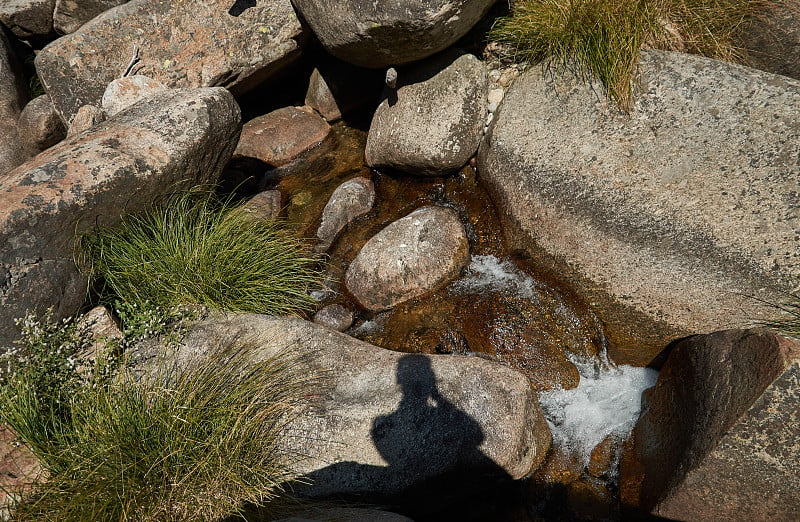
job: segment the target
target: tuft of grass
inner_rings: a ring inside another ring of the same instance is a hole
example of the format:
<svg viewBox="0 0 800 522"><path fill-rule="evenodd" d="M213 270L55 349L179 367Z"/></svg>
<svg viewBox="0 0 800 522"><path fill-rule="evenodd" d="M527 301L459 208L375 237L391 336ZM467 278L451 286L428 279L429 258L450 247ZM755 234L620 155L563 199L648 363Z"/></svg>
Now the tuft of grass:
<svg viewBox="0 0 800 522"><path fill-rule="evenodd" d="M735 46L736 37L743 24L768 4L767 0L516 0L510 16L498 18L489 35L490 39L512 47L516 59L534 62L549 59L559 69L571 69L594 75L604 85L608 96L625 112L632 107L633 82L641 49L646 46L669 50L678 50L731 61L743 59L743 51Z"/></svg>
<svg viewBox="0 0 800 522"><path fill-rule="evenodd" d="M93 274L102 278L108 290L121 300L145 306L159 306L167 309L181 305L199 305L232 312L249 312L275 315L295 314L313 307L314 301L307 291L320 280L315 267L318 260L308 254L302 242L275 221L256 220L228 201L219 201L211 195L192 192L171 197L167 202L139 215L127 215L117 227L99 229L80 240Z"/></svg>
<svg viewBox="0 0 800 522"><path fill-rule="evenodd" d="M285 354L265 359L254 358L252 343L241 342L229 348L221 347L178 364L165 358L145 371L122 370L106 382L74 387L69 394L50 395L52 390L41 386L37 379L42 369L20 360L0 385L0 422L11 428L36 456L46 473L46 481L25 492L13 511L14 519L55 521L131 520L142 521L211 521L242 513L245 502L263 506L281 494L280 485L289 478L288 459L277 450L284 425L305 405L313 376L299 374L295 360ZM65 358L58 355L48 359L53 368L62 368ZM27 351L40 351L22 338ZM48 344L50 353L57 349L56 344ZM65 382L71 382L70 372L65 372ZM61 342L61 337L51 337L53 343Z"/></svg>
<svg viewBox="0 0 800 522"><path fill-rule="evenodd" d="M793 337L800 338L800 294L794 293L788 293L783 302L778 304L758 299L757 300L774 308L781 317L777 319L757 323L757 325L767 327L777 331L782 334Z"/></svg>

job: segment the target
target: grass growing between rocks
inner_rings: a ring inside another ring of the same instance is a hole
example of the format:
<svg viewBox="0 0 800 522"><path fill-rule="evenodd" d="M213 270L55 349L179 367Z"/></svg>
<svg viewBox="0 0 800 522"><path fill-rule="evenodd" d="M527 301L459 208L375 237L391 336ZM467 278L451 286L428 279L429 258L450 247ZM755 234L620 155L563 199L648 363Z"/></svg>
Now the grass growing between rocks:
<svg viewBox="0 0 800 522"><path fill-rule="evenodd" d="M100 229L82 238L81 245L93 273L102 279L110 293L127 302L169 308L179 305L201 305L226 311L277 315L298 313L313 307L314 301L308 293L309 288L318 283L317 260L307 252L302 242L276 222L256 219L228 201L221 201L208 194L191 192L172 197L167 202L139 215L127 215L117 227Z"/></svg>
<svg viewBox="0 0 800 522"><path fill-rule="evenodd" d="M512 15L498 19L489 35L491 39L510 46L516 59L534 62L550 59L557 69L571 69L590 73L602 82L609 96L622 110L629 111L632 105L633 81L642 47L681 51L729 61L740 61L745 57L735 43L743 24L769 4L769 0L519 0L513 3Z"/></svg>
<svg viewBox="0 0 800 522"><path fill-rule="evenodd" d="M154 363L148 371L132 371L121 365L116 373L79 372L78 368L87 364L80 356L88 341L75 322L43 323L28 317L23 325L24 336L0 387L0 422L11 428L38 459L46 473L46 481L28 491L14 509L14 519L56 521L132 520L141 521L210 521L241 512L245 502L263 505L280 495L280 484L289 478L286 459L276 450L285 423L299 412L310 388L311 376L299 374L291 357L278 356L265 360L254 360L248 343L215 350L187 361Z"/></svg>

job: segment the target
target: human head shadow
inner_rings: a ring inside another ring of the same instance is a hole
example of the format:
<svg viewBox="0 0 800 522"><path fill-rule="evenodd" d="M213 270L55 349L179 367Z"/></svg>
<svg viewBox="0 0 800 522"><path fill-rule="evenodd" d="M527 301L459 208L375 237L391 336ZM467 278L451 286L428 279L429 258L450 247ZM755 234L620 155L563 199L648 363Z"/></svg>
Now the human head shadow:
<svg viewBox="0 0 800 522"><path fill-rule="evenodd" d="M372 443L388 466L377 466L348 461L333 464L309 474L302 478L312 485L300 488L299 493L321 498L388 505L393 509L418 521L452 519L469 520L503 520L502 510L519 503L512 500L520 493L518 485L508 473L479 449L485 438L479 423L440 393L429 357L421 355L404 355L398 362L396 377L402 396L396 410L374 419L371 430Z"/></svg>

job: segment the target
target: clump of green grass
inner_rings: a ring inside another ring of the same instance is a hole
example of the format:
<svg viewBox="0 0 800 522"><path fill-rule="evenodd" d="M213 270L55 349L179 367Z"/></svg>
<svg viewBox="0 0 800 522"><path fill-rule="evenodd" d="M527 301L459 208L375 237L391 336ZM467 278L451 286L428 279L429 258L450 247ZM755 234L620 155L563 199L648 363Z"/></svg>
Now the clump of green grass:
<svg viewBox="0 0 800 522"><path fill-rule="evenodd" d="M210 195L193 192L174 196L165 203L139 215L128 215L118 227L100 229L82 238L81 244L94 274L103 280L108 290L121 300L138 304L168 308L180 305L201 305L220 310L278 315L298 313L311 308L315 302L307 290L320 280L315 267L317 260L307 252L302 242L275 221L256 220L229 201L219 201Z"/></svg>
<svg viewBox="0 0 800 522"><path fill-rule="evenodd" d="M312 377L299 374L291 357L281 355L265 359L254 358L249 342L217 349L179 364L165 360L135 373L122 366L117 374L104 382L90 379L70 388L69 393L56 393L39 381L39 375L53 371L66 383L80 381L70 355L57 349L66 338L74 345L82 334L58 325L44 328L57 333L44 341L22 336L21 349L32 357L17 359L0 387L0 422L11 428L38 459L46 473L46 481L26 491L13 511L14 519L54 521L131 520L142 521L210 521L241 513L246 502L264 506L281 493L280 485L289 478L288 461L277 449L283 426L303 407Z"/></svg>
<svg viewBox="0 0 800 522"><path fill-rule="evenodd" d="M609 96L622 110L629 111L632 105L633 80L639 60L640 50L646 46L669 50L678 50L726 60L742 59L743 53L735 44L737 33L745 22L767 4L768 0L516 0L511 16L499 18L489 35L491 39L510 46L518 59L535 62L548 59L559 69L574 69L590 73L602 82Z"/></svg>

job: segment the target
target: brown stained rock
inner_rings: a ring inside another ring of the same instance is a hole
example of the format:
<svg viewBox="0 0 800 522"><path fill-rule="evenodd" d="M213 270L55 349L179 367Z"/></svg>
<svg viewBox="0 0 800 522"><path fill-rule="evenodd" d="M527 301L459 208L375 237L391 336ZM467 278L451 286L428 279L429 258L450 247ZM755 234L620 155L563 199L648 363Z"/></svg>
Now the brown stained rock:
<svg viewBox="0 0 800 522"><path fill-rule="evenodd" d="M142 75L134 75L116 79L109 83L101 99L101 105L107 117L111 117L135 103L167 88L161 82Z"/></svg>
<svg viewBox="0 0 800 522"><path fill-rule="evenodd" d="M623 456L620 471L620 491L623 504L640 511L680 520L798 520L800 516L800 368L800 343L779 336L767 329L730 330L691 337L678 343L672 350L648 399Z"/></svg>
<svg viewBox="0 0 800 522"><path fill-rule="evenodd" d="M54 145L66 137L66 128L57 113L48 95L44 94L30 101L21 112L18 122L18 129L22 143L28 155L33 156Z"/></svg>
<svg viewBox="0 0 800 522"><path fill-rule="evenodd" d="M18 132L17 125L19 117L27 99L22 79L23 78L19 63L11 48L10 43L4 31L0 30L0 175L4 174L20 164L27 159Z"/></svg>
<svg viewBox="0 0 800 522"><path fill-rule="evenodd" d="M6 426L0 425L0 520L7 520L10 515L15 499L25 491L26 487L39 481L43 476L43 471L36 457L24 446L17 443L16 435Z"/></svg>
<svg viewBox="0 0 800 522"><path fill-rule="evenodd" d="M368 241L347 269L345 276L345 283L348 289L364 308L375 311L388 309L400 303L433 291L445 285L456 277L469 260L469 248L464 227L455 211L444 207L428 206L419 209L387 226Z"/></svg>
<svg viewBox="0 0 800 522"><path fill-rule="evenodd" d="M74 314L84 299L87 287L86 276L77 271L74 261L74 238L97 224L114 225L123 212L134 212L151 203L153 198L178 190L182 184L208 183L215 180L229 159L240 132L240 109L230 93L221 88L171 90L156 95L146 104L141 104L85 132L63 141L0 179L0 267L0 348L10 345L18 331L12 319L23 316L27 309L39 313L54 306L56 318Z"/></svg>
<svg viewBox="0 0 800 522"><path fill-rule="evenodd" d="M415 175L438 176L452 173L467 164L478 148L486 118L486 99L488 88L487 72L482 62L472 55L456 51L448 51L399 72L398 86L396 90L386 90L382 101L376 110L371 123L365 151L366 162L370 167L394 169Z"/></svg>
<svg viewBox="0 0 800 522"><path fill-rule="evenodd" d="M302 30L289 0L264 0L241 11L234 9L230 0L133 0L101 14L70 35L60 38L43 49L36 57L37 72L65 122L71 121L79 107L88 104L98 105L107 85L125 72L137 48L140 60L134 72L153 78L171 88L223 86L238 95L254 87L298 56Z"/></svg>
<svg viewBox="0 0 800 522"><path fill-rule="evenodd" d="M276 167L286 165L290 163L299 156L322 142L330 132L330 125L322 118L311 111L307 111L297 107L285 107L247 121L243 128L240 141L234 154L238 156L257 158L267 164Z"/></svg>
<svg viewBox="0 0 800 522"><path fill-rule="evenodd" d="M533 390L522 373L479 358L452 355L430 356L400 353L372 346L349 336L301 319L239 314L224 320L207 321L192 328L175 358L179 361L210 348L253 338L256 345L252 352L258 359L289 351L298 357L295 365L302 374L320 377L314 388L316 398L308 411L292 420L280 442L282 451L307 457L292 464L294 472L312 480L294 486L295 491L314 497L341 494L393 494L446 475L451 485L480 488L488 477L523 478L539 466L550 447L550 433Z"/></svg>
<svg viewBox="0 0 800 522"><path fill-rule="evenodd" d="M69 127L67 133L67 137L71 137L106 120L106 114L102 109L93 105L84 105L78 110Z"/></svg>
<svg viewBox="0 0 800 522"><path fill-rule="evenodd" d="M374 186L371 180L363 177L357 177L343 183L334 191L323 210L321 221L316 234L320 241L315 247L315 251L324 252L328 250L333 242L344 228L355 219L368 213L374 206L376 195Z"/></svg>
<svg viewBox="0 0 800 522"><path fill-rule="evenodd" d="M3 0L0 4L0 23L6 27L16 36L23 39L48 37L53 31L53 13L55 0Z"/></svg>
<svg viewBox="0 0 800 522"><path fill-rule="evenodd" d="M603 88L567 74L551 75L539 67L530 68L510 86L479 152L478 168L496 203L512 247L527 251L540 270L564 281L598 313L613 346L630 346L632 354L616 362L646 365L671 340L688 334L738 327L773 318L776 310L764 302L778 302L796 287L800 271L800 165L796 156L800 139L800 81L687 54L645 51L640 65L641 90L630 115L622 114L600 95Z"/></svg>
<svg viewBox="0 0 800 522"><path fill-rule="evenodd" d="M127 2L129 0L55 0L55 8L53 12L53 25L55 30L60 34L69 34L76 31L85 23L107 10Z"/></svg>
<svg viewBox="0 0 800 522"><path fill-rule="evenodd" d="M266 190L255 195L243 204L242 210L256 219L267 220L273 219L279 216L283 207L282 203L283 197L280 191L276 190Z"/></svg>

